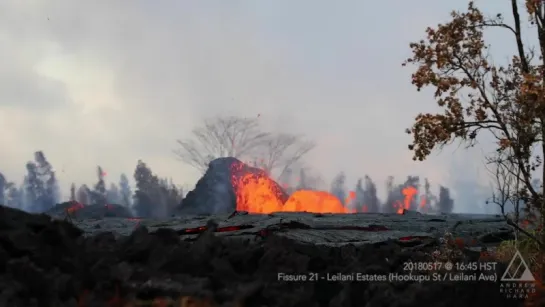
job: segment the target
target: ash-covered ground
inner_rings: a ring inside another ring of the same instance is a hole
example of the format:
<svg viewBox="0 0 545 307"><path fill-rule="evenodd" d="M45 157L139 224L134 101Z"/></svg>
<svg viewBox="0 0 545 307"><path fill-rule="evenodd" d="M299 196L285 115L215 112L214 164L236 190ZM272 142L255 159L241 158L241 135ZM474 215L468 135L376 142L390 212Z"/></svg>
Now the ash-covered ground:
<svg viewBox="0 0 545 307"><path fill-rule="evenodd" d="M485 304L495 306L520 306L521 300L508 299L500 291L499 283L491 281L408 281L404 282L378 281L333 281L332 276L389 276L390 272L408 276L407 263L428 263L444 232L450 231L472 243L463 251L466 261L478 261L481 247L493 245L510 234L501 219L493 217L469 219L458 216L426 216L414 213L401 215L361 214L334 215L298 213L279 213L267 215L252 215L238 212L230 215L179 217L159 221L127 218L110 218L77 220L53 219L46 215L34 215L6 207L0 207L0 306L302 306L481 306ZM306 276L307 281L287 281L278 274ZM486 274L501 274L506 267L499 265L495 271ZM423 276L427 273L413 271L412 276Z"/></svg>

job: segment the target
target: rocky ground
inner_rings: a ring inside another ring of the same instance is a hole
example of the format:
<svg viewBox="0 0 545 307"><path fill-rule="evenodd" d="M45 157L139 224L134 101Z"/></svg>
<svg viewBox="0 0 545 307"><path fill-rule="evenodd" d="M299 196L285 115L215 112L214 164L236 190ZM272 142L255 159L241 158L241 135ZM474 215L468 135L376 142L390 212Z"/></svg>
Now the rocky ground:
<svg viewBox="0 0 545 307"><path fill-rule="evenodd" d="M174 218L161 221L128 219L58 220L46 215L34 215L0 205L0 306L222 306L302 306L484 306L520 306L521 300L506 299L497 282L472 281L416 282L365 281L344 282L328 280L326 276L351 275L386 276L390 273L408 275L406 263L431 261L430 255L437 247L438 239L445 230L457 232L474 241L472 248L465 251L467 259L477 261L480 255L473 250L497 242L497 237L508 236L508 231L498 220L455 217L360 215L277 214L257 216L240 213L227 216ZM296 274L309 278L317 276L317 280L289 281L279 279L279 273L289 276ZM506 268L500 265L496 270L485 274L499 274ZM422 277L425 272L412 272Z"/></svg>

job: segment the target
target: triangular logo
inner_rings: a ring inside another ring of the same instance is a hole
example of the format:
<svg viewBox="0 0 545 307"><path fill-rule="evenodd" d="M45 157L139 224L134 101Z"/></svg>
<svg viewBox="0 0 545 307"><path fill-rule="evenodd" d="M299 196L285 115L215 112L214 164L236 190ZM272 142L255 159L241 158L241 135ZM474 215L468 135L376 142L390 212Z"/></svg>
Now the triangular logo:
<svg viewBox="0 0 545 307"><path fill-rule="evenodd" d="M501 278L501 281L518 282L524 282L522 281L528 282L535 281L535 279L529 268L527 264L518 250L517 250L515 254L509 264L505 272Z"/></svg>

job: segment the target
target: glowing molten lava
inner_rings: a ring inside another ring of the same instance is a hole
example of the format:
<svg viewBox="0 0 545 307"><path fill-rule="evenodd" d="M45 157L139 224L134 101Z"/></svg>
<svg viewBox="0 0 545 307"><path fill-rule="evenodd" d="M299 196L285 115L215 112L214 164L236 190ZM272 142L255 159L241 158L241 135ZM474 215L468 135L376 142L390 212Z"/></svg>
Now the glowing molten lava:
<svg viewBox="0 0 545 307"><path fill-rule="evenodd" d="M294 212L303 211L317 213L354 213L354 210L350 210L343 205L337 197L330 193L323 191L304 190L300 190L293 193L282 207L281 211Z"/></svg>
<svg viewBox="0 0 545 307"><path fill-rule="evenodd" d="M276 182L269 178L266 173L253 170L253 172L242 172L243 165L236 165L232 167L232 183L236 196L237 211L245 211L251 213L269 213L282 211L287 212L305 211L315 213L353 213L355 210L350 210L344 206L340 200L332 194L324 191L301 190L294 193L288 198L281 188ZM351 193L346 201L350 201L355 197L355 193Z"/></svg>
<svg viewBox="0 0 545 307"><path fill-rule="evenodd" d="M284 211L289 212L303 211L315 213L350 213L355 212L346 208L336 196L324 191L301 190L294 193L288 198L277 183L271 179L263 172L256 172L254 173L245 173L239 177L235 175L232 176L232 182L236 195L237 211L246 211L250 213L268 213Z"/></svg>
<svg viewBox="0 0 545 307"><path fill-rule="evenodd" d="M283 191L282 187L269 177L267 173L259 169L250 167L241 162L231 164L231 181L236 197L236 210L252 213L257 213L266 214L276 212L300 212L323 213L355 213L356 209L350 209L350 204L356 201L356 192L350 191L348 196L343 202L334 195L325 191L305 190L301 190L294 192L290 197ZM396 209L397 214L404 214L406 210L415 209L410 207L418 195L418 190L411 186L401 189L405 199L396 201L392 206ZM361 207L361 211L368 212L368 206L364 203ZM426 199L421 199L420 207L425 207Z"/></svg>
<svg viewBox="0 0 545 307"><path fill-rule="evenodd" d="M405 210L410 210L411 208L411 204L418 192L416 188L410 186L402 189L402 194L405 196L402 204L401 201L397 201L394 205L398 214L403 214Z"/></svg>
<svg viewBox="0 0 545 307"><path fill-rule="evenodd" d="M241 170L240 166L233 170L232 183L236 196L237 211L246 211L250 213L268 213L282 211L283 204L287 199L287 195L284 193L279 185L267 176L265 172L246 173L239 176L236 174Z"/></svg>

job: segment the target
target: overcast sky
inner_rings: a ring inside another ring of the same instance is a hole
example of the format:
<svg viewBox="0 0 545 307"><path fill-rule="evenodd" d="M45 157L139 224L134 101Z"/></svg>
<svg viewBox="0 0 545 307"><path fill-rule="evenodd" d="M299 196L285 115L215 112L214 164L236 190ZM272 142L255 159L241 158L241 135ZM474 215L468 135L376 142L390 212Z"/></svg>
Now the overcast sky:
<svg viewBox="0 0 545 307"><path fill-rule="evenodd" d="M253 117L259 114L264 126L274 129L286 129L312 137L319 144L306 161L328 180L340 171L345 171L351 184L359 177L369 173L381 187L388 174L402 179L408 175L427 176L434 183L455 187L463 183L472 187L483 176L481 151L467 153L452 146L423 163L412 162L407 146L411 138L403 133L417 113L435 109L430 92L418 93L409 81L413 67L402 68L401 63L410 53L408 43L422 38L425 28L447 20L450 10L464 7L467 1L440 1L434 0L396 1L347 0L339 2L317 0L243 1L121 1L1 0L0 5L0 142L0 170L12 181L22 182L26 164L36 150L43 150L56 169L65 192L72 181L78 184L95 182L95 165L103 166L110 180L117 181L122 171L132 176L137 159L144 159L158 175L173 178L176 183L193 185L199 174L174 158L175 139L186 137L203 118L225 114ZM508 1L484 0L479 2L493 13L508 7Z"/></svg>

